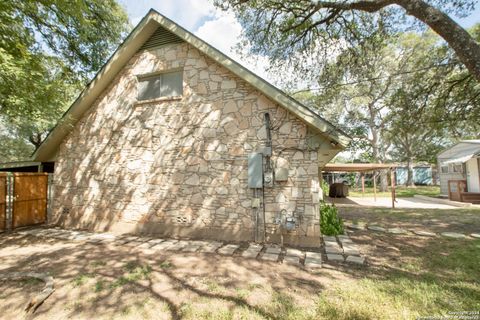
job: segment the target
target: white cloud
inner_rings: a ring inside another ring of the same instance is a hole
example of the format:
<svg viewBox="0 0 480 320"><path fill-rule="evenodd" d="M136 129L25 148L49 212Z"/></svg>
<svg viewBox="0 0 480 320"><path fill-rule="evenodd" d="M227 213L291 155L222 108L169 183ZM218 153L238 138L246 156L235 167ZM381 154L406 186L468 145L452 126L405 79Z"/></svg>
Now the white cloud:
<svg viewBox="0 0 480 320"><path fill-rule="evenodd" d="M239 42L242 34L242 28L240 24L232 13L228 13L217 11L216 10L214 19L207 21L196 30L195 34L200 38L235 60L266 80L268 80L269 76L266 70L269 64L267 57L252 55L245 57L238 53L235 47ZM248 52L248 48L244 48L244 52Z"/></svg>
<svg viewBox="0 0 480 320"><path fill-rule="evenodd" d="M158 5L154 5L153 8L190 31L193 31L201 22L209 17L213 16L216 10L211 0L161 0Z"/></svg>
<svg viewBox="0 0 480 320"><path fill-rule="evenodd" d="M216 9L215 8L212 0L140 0L119 0L120 4L125 8L130 18L131 22L134 26L144 17L148 10L152 8L179 24L183 27L191 31L197 28L199 24L202 24L204 20L214 15Z"/></svg>
<svg viewBox="0 0 480 320"><path fill-rule="evenodd" d="M233 48L240 40L242 32L242 27L233 14L224 12L216 8L213 4L213 0L163 0L159 1L145 0L119 0L127 11L133 26L137 25L151 7L193 33L222 52L262 77L268 80L269 76L265 70L268 66L268 59L265 57L252 55L245 58L238 54Z"/></svg>

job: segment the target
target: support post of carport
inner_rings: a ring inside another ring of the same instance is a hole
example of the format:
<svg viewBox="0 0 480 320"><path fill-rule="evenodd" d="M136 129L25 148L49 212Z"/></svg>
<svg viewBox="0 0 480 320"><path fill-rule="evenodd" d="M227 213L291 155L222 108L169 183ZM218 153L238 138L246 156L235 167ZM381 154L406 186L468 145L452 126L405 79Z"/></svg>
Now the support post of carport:
<svg viewBox="0 0 480 320"><path fill-rule="evenodd" d="M394 172L392 168L390 168L391 182L391 192L392 204L392 208L395 208L395 202L396 198L395 189L395 176Z"/></svg>
<svg viewBox="0 0 480 320"><path fill-rule="evenodd" d="M376 171L373 171L373 181L374 197L374 198L375 203L377 199L376 190Z"/></svg>
<svg viewBox="0 0 480 320"><path fill-rule="evenodd" d="M365 189L365 175L362 171L361 177L362 189L362 197L364 197Z"/></svg>

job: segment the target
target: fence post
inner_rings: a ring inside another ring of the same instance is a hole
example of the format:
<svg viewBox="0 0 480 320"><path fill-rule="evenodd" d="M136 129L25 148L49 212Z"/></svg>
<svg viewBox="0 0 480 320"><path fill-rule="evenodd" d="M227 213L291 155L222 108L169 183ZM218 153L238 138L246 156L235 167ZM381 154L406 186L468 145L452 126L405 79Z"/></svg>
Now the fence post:
<svg viewBox="0 0 480 320"><path fill-rule="evenodd" d="M7 186L6 205L6 230L11 231L13 228L13 208L14 186L14 182L13 175L9 172L7 172L6 181Z"/></svg>
<svg viewBox="0 0 480 320"><path fill-rule="evenodd" d="M52 188L53 180L53 173L49 173L48 175L47 184L47 218L46 223L47 225L51 223L52 208L53 200L53 186Z"/></svg>

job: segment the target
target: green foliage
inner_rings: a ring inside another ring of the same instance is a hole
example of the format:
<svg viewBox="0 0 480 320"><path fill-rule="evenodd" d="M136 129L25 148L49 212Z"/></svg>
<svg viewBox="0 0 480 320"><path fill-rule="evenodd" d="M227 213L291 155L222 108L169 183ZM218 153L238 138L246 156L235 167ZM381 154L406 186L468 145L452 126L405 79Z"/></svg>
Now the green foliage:
<svg viewBox="0 0 480 320"><path fill-rule="evenodd" d="M338 210L334 204L330 205L324 202L322 202L320 206L320 226L322 234L326 235L331 236L339 235L344 233L344 228L342 219L338 215Z"/></svg>
<svg viewBox="0 0 480 320"><path fill-rule="evenodd" d="M113 0L102 1L98 0L75 1L55 0L24 1L12 0L0 1L0 122L6 123L0 135L10 142L8 148L4 146L0 147L0 161L27 159L34 148L25 146L30 144L37 148L50 128L56 123L90 76L99 69L124 36L128 26L127 16L121 7Z"/></svg>
<svg viewBox="0 0 480 320"><path fill-rule="evenodd" d="M324 180L322 180L321 185L323 196L324 198L328 196L329 194L329 184Z"/></svg>

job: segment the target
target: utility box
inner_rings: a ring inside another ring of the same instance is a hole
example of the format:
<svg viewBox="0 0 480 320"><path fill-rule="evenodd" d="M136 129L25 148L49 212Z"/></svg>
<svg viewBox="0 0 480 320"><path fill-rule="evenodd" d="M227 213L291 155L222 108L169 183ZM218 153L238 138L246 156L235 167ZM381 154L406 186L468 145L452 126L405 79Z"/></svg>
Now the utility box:
<svg viewBox="0 0 480 320"><path fill-rule="evenodd" d="M248 157L248 187L251 188L259 189L263 187L263 155L260 153L251 153Z"/></svg>

